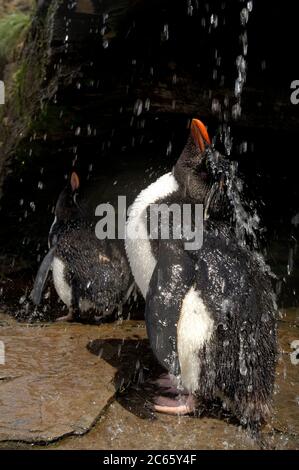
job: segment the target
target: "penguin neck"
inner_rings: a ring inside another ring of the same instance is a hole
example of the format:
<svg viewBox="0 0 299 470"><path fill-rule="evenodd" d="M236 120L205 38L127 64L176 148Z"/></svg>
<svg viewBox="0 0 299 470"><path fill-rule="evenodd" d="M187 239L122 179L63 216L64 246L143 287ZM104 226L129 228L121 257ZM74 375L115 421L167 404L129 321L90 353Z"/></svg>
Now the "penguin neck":
<svg viewBox="0 0 299 470"><path fill-rule="evenodd" d="M131 208L129 218L127 223L126 250L134 278L145 299L147 293L151 277L155 268L157 261L153 252L147 228L147 208L151 205L176 192L179 190L179 185L173 173L169 172L159 178L139 194L136 199Z"/></svg>
<svg viewBox="0 0 299 470"><path fill-rule="evenodd" d="M208 175L203 171L199 171L199 165L203 157L203 155L195 144L193 138L190 136L179 158L174 167L173 172L175 178L178 183L183 198L198 203L204 203L205 199L210 188L210 185L208 181Z"/></svg>

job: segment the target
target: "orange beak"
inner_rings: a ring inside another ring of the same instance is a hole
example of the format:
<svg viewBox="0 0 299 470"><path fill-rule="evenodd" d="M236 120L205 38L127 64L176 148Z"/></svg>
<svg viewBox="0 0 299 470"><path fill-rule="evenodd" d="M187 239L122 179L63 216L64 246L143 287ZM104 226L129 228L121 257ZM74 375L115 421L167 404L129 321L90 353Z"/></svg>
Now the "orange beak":
<svg viewBox="0 0 299 470"><path fill-rule="evenodd" d="M79 177L76 172L73 172L71 175L71 184L72 190L73 192L77 190L79 188L80 184L80 182Z"/></svg>
<svg viewBox="0 0 299 470"><path fill-rule="evenodd" d="M199 146L200 150L203 152L205 151L206 145L211 145L211 142L207 129L203 123L198 119L192 119L191 126L191 130L194 140Z"/></svg>

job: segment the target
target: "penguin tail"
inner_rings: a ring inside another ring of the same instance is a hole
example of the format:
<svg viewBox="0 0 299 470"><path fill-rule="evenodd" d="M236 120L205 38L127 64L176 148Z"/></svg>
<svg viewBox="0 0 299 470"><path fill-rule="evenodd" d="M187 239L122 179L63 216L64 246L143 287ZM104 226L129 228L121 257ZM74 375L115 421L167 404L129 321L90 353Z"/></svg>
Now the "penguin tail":
<svg viewBox="0 0 299 470"><path fill-rule="evenodd" d="M42 262L39 269L35 279L34 285L30 297L35 305L40 305L41 299L45 284L47 280L50 269L53 261L54 255L55 247L52 247L45 257Z"/></svg>
<svg viewBox="0 0 299 470"><path fill-rule="evenodd" d="M241 415L239 419L242 425L247 429L249 433L252 438L256 439L260 438L260 433L261 429L269 420L271 416L272 405L269 397L264 399L253 397L248 397L244 402L240 404L239 410Z"/></svg>
<svg viewBox="0 0 299 470"><path fill-rule="evenodd" d="M248 437L253 440L254 444L258 446L262 450L275 450L275 447L273 447L273 442L269 434L262 432L265 425L271 421L271 416L273 416L273 410L272 399L269 397L263 400L259 399L253 400L249 402L244 403L242 414L243 414L243 419L239 418L239 420L243 427ZM244 421L244 417L246 417L247 423L245 425Z"/></svg>

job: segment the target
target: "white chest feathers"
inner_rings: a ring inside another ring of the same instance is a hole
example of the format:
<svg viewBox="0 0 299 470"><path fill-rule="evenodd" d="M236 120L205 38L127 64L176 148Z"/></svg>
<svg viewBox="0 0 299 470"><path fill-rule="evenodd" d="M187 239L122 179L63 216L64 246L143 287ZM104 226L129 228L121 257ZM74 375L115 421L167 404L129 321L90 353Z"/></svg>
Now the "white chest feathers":
<svg viewBox="0 0 299 470"><path fill-rule="evenodd" d="M207 345L212 337L214 322L198 293L192 286L184 298L181 310L178 325L177 343L179 360L181 371L181 383L186 389L192 393L198 389L198 385L200 370L200 360L198 356L199 352L206 343Z"/></svg>
<svg viewBox="0 0 299 470"><path fill-rule="evenodd" d="M54 256L52 266L54 285L57 293L63 303L69 307L71 306L72 298L72 293L71 288L66 281L65 276L65 266L62 260Z"/></svg>
<svg viewBox="0 0 299 470"><path fill-rule="evenodd" d="M65 275L65 265L63 261L57 257L54 257L52 264L53 277L54 283L55 288L58 295L64 304L69 308L71 307L72 303L72 291L71 286L67 283ZM80 297L79 302L79 309L83 312L87 311L92 308L96 308L94 304L88 300Z"/></svg>
<svg viewBox="0 0 299 470"><path fill-rule="evenodd" d="M167 173L159 178L158 180L149 186L138 195L131 208L126 229L126 251L134 278L145 299L147 293L150 281L157 261L152 253L147 226L147 215L146 210L149 205L154 203L160 199L174 193L178 188L178 184L172 173Z"/></svg>

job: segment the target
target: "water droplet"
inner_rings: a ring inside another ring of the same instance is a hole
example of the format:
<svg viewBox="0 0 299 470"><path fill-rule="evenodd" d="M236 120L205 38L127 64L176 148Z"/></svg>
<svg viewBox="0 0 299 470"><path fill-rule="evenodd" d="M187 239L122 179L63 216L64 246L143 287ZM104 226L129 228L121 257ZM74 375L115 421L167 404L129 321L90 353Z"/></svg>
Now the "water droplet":
<svg viewBox="0 0 299 470"><path fill-rule="evenodd" d="M238 119L241 115L242 108L241 107L241 106L239 102L235 104L232 107L232 116L234 120Z"/></svg>
<svg viewBox="0 0 299 470"><path fill-rule="evenodd" d="M240 373L242 376L246 376L247 374L247 368L244 362L242 362L240 366Z"/></svg>
<svg viewBox="0 0 299 470"><path fill-rule="evenodd" d="M167 156L171 154L172 150L172 143L170 140L167 147L166 154Z"/></svg>
<svg viewBox="0 0 299 470"><path fill-rule="evenodd" d="M221 105L218 99L214 98L212 101L212 103L211 108L213 113L220 113L221 111Z"/></svg>
<svg viewBox="0 0 299 470"><path fill-rule="evenodd" d="M23 296L19 299L19 303L20 305L24 304L24 303L26 300L26 296L25 295Z"/></svg>
<svg viewBox="0 0 299 470"><path fill-rule="evenodd" d="M190 16L194 15L193 14L193 8L191 0L188 0L187 10L187 14Z"/></svg>
<svg viewBox="0 0 299 470"><path fill-rule="evenodd" d="M161 37L162 41L167 41L169 38L169 28L168 24L165 24L163 27L163 32L162 30Z"/></svg>
<svg viewBox="0 0 299 470"><path fill-rule="evenodd" d="M216 28L218 25L218 16L214 14L212 14L210 18L210 22L213 27Z"/></svg>
<svg viewBox="0 0 299 470"><path fill-rule="evenodd" d="M247 24L249 17L249 11L246 7L242 9L240 15L240 20L242 25L245 26Z"/></svg>
<svg viewBox="0 0 299 470"><path fill-rule="evenodd" d="M287 274L290 276L293 270L293 263L294 265L293 259L294 251L292 247L289 251L288 261L287 268Z"/></svg>
<svg viewBox="0 0 299 470"><path fill-rule="evenodd" d="M134 105L133 112L136 116L142 115L141 114L143 110L143 103L141 99L137 99Z"/></svg>
<svg viewBox="0 0 299 470"><path fill-rule="evenodd" d="M261 321L265 323L269 321L269 315L267 313L263 313L261 317Z"/></svg>

